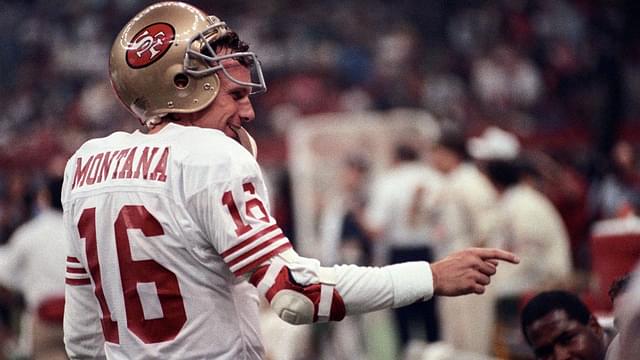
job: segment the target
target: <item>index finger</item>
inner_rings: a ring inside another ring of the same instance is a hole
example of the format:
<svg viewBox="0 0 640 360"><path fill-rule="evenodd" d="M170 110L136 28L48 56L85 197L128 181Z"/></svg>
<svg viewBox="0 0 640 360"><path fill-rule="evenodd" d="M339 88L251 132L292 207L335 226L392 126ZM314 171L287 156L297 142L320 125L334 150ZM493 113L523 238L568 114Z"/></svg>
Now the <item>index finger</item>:
<svg viewBox="0 0 640 360"><path fill-rule="evenodd" d="M475 248L471 250L483 260L489 260L493 259L506 261L514 264L518 264L520 262L520 258L516 255L510 252L503 250L495 248Z"/></svg>

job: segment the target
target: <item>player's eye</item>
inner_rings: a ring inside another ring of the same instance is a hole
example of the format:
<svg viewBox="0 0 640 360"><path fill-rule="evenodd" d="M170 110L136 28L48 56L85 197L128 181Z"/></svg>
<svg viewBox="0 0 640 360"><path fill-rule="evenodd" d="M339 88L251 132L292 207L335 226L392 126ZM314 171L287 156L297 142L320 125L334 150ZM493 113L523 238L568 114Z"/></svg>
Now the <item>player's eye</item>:
<svg viewBox="0 0 640 360"><path fill-rule="evenodd" d="M233 99L237 101L247 96L247 91L243 90L235 90L237 91L232 91L230 94Z"/></svg>
<svg viewBox="0 0 640 360"><path fill-rule="evenodd" d="M557 342L563 345L569 345L573 340L577 334L565 332L558 338Z"/></svg>

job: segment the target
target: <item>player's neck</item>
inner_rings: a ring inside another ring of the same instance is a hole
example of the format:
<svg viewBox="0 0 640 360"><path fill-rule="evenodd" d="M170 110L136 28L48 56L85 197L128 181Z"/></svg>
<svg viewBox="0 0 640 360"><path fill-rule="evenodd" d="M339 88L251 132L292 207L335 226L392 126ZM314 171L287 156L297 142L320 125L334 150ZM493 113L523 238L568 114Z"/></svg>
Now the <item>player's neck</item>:
<svg viewBox="0 0 640 360"><path fill-rule="evenodd" d="M163 129L168 123L169 122L162 122L158 124L149 129L148 134L153 134L157 133Z"/></svg>

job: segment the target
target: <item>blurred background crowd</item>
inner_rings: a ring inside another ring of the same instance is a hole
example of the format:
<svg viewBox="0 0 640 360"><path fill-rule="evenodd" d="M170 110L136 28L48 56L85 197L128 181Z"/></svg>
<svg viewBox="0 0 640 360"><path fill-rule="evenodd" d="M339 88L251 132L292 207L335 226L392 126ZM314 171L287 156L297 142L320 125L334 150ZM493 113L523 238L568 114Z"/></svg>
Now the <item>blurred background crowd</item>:
<svg viewBox="0 0 640 360"><path fill-rule="evenodd" d="M512 215L534 202L560 220L548 234L561 233L555 243L524 246L541 268L547 266L559 277L525 286L515 299L512 293L500 293L490 305L440 303L442 322L454 327L428 340L446 339L457 331L445 313L476 306L496 308L503 328L491 324L489 337L503 338L480 350L462 341L459 347L505 357L518 357L517 341L509 339L510 312L529 291L559 284L581 294L594 311L611 311L606 292L613 278L631 270L639 250L627 246L635 240L623 240L625 261L604 254L613 247L607 238L640 231L629 224L640 205L640 39L640 27L633 25L640 16L640 3L634 1L544 0L487 1L347 0L306 1L280 0L246 1L195 1L189 2L222 18L248 42L262 61L269 92L253 99L258 119L248 126L260 146L259 162L274 174L286 174L291 155L285 140L293 123L311 115L386 111L399 108L420 109L431 113L442 134L432 147L417 151L426 155L420 162L445 179L452 172L451 157L482 170L491 187L488 205L502 206ZM6 1L0 2L0 107L0 244L7 249L16 229L43 213L42 190L63 172L64 161L84 140L119 130L135 130L139 125L116 100L108 80L108 56L113 39L128 19L152 1L114 0L59 1L55 0ZM328 251L326 261L348 260L368 264L375 263L371 242L385 238L381 214L375 215L376 182L362 175L372 165L365 159L350 157L346 163L345 194L356 195L343 219L350 233L338 235L358 240L343 243L340 256ZM31 306L15 293L3 290L0 300L0 340L5 341L5 357L17 350L18 314ZM273 208L292 241L296 242L291 178L273 177L275 193ZM472 234L451 234L474 239L453 246L498 244L511 249L520 248L504 239L517 237L513 222L500 237L483 228ZM536 192L519 198L525 205L518 204L508 190L524 184ZM469 217L452 215L456 228L469 227ZM558 249L549 258L540 247ZM373 190L367 194L356 192L370 185ZM388 158L407 158L399 151ZM534 209L527 216L544 216ZM599 269L617 269L603 275Z"/></svg>

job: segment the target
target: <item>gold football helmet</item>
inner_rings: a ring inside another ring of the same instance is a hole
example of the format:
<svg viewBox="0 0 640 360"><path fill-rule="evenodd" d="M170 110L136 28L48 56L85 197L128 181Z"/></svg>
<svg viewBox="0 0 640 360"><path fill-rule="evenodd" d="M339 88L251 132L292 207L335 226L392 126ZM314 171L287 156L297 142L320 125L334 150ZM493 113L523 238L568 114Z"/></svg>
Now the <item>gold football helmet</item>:
<svg viewBox="0 0 640 360"><path fill-rule="evenodd" d="M109 65L111 82L119 98L128 109L145 124L152 120L156 120L170 113L189 113L198 111L208 106L215 98L219 91L220 83L218 76L222 74L235 83L251 87L253 93L264 92L266 88L259 61L253 52L237 52L218 55L211 44L232 31L225 23L215 16L209 16L201 10L188 4L177 2L162 2L147 7L129 21L121 31L112 46ZM250 82L243 82L232 77L223 66L221 61L230 58L239 59L244 58L243 63L251 65L255 79Z"/></svg>

